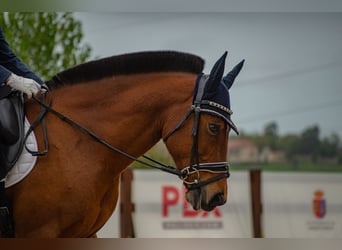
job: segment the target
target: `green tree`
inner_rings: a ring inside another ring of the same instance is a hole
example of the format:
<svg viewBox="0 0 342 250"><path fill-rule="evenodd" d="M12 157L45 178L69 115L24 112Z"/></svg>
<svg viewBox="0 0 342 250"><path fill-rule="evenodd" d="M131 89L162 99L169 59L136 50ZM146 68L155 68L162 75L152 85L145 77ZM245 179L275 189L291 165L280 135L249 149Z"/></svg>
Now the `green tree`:
<svg viewBox="0 0 342 250"><path fill-rule="evenodd" d="M278 135L278 126L276 122L274 121L271 122L265 125L264 130L264 134L267 135L274 137L277 137Z"/></svg>
<svg viewBox="0 0 342 250"><path fill-rule="evenodd" d="M301 135L300 144L300 153L304 155L309 155L311 156L313 161L315 162L319 153L320 147L319 133L320 133L319 127L315 125L306 129Z"/></svg>
<svg viewBox="0 0 342 250"><path fill-rule="evenodd" d="M293 134L289 134L280 138L279 144L280 150L281 150L285 151L286 155L289 160L293 160L298 153L299 155L300 140L300 136Z"/></svg>
<svg viewBox="0 0 342 250"><path fill-rule="evenodd" d="M338 155L340 140L338 134L334 133L327 137L323 138L322 142L321 140L320 151L320 156L325 157L337 157Z"/></svg>
<svg viewBox="0 0 342 250"><path fill-rule="evenodd" d="M81 22L74 19L73 13L39 13L35 12L29 13L16 12L14 13L0 13L0 23L7 41L13 50L23 61L33 71L44 79L47 80L60 71L84 62L90 57L91 49L89 45L82 43L83 36Z"/></svg>
<svg viewBox="0 0 342 250"><path fill-rule="evenodd" d="M278 132L278 127L277 123L273 121L265 125L263 135L258 138L258 144L261 149L265 147L268 147L273 150L277 150L278 148L278 139L279 141Z"/></svg>

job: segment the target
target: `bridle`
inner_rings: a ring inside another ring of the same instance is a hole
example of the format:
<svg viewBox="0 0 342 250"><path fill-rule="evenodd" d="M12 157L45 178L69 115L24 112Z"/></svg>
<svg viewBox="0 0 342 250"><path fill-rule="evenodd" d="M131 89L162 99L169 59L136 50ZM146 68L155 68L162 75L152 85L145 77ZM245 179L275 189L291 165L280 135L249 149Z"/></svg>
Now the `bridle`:
<svg viewBox="0 0 342 250"><path fill-rule="evenodd" d="M194 115L194 125L192 131L193 142L191 152L190 161L190 165L180 170L180 177L189 190L200 188L211 183L230 176L229 170L229 166L227 162L200 163L199 159L198 146L198 132L200 117L200 113L209 111L202 108L201 107L202 104L208 104L208 100L203 100L203 96L205 89L205 87L209 77L208 75L200 74L197 79L196 86L197 84L197 92L194 98L192 105L185 115L176 126L176 127L167 134L163 140L165 142L178 130L182 127L185 122L189 119L192 114ZM200 180L200 172L207 172L215 174L219 174L215 176L206 180ZM188 178L192 175L196 175L194 179L190 181Z"/></svg>
<svg viewBox="0 0 342 250"><path fill-rule="evenodd" d="M37 127L39 123L42 123L44 142L46 148L42 151L33 152L26 148L32 155L41 156L48 153L48 145L46 132L45 117L48 112L49 112L55 115L63 121L75 127L92 138L99 143L113 151L118 153L132 160L140 163L146 166L157 169L178 176L187 187L188 190L197 189L224 178L228 178L230 175L228 162L199 163L198 144L198 133L200 114L205 111L209 111L201 108L201 105L209 101L202 100L206 82L208 79L208 75L201 74L197 80L198 89L192 105L188 111L174 129L169 132L163 139L165 143L175 132L179 130L192 114L194 115L194 125L192 131L193 143L191 151L190 164L181 170L179 170L173 166L170 166L153 159L145 155L141 157L148 161L145 161L137 158L115 147L104 140L88 129L62 114L51 107L52 101L51 99L46 101L48 90L38 99L34 97L32 98L41 105L41 110L38 116L32 123L26 135L26 138ZM200 172L209 172L217 175L206 180L200 180ZM192 175L197 175L190 182L189 178Z"/></svg>

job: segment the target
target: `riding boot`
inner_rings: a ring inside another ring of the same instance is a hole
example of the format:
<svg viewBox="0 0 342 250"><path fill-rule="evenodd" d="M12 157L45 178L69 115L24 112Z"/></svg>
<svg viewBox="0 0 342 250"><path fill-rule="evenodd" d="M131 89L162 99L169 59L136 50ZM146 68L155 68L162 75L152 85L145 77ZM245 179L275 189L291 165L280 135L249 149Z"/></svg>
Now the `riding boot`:
<svg viewBox="0 0 342 250"><path fill-rule="evenodd" d="M4 181L1 181L0 184L0 238L12 238L15 236L14 227L14 221L12 208L10 200L6 197L5 192L5 186Z"/></svg>

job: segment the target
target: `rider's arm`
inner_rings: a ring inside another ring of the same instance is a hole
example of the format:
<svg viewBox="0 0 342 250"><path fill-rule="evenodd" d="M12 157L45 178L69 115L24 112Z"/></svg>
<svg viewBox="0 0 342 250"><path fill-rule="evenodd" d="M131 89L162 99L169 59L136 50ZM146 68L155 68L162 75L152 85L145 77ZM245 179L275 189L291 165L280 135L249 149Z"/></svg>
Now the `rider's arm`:
<svg viewBox="0 0 342 250"><path fill-rule="evenodd" d="M19 76L32 79L34 80L41 85L44 84L44 81L29 69L14 53L5 39L1 27L0 28L0 66L2 66L0 69L0 83L4 83L7 75L7 79L10 73L13 73Z"/></svg>
<svg viewBox="0 0 342 250"><path fill-rule="evenodd" d="M0 87L3 83L6 84L8 82L9 78L9 77L11 74L11 72L4 67L0 65Z"/></svg>

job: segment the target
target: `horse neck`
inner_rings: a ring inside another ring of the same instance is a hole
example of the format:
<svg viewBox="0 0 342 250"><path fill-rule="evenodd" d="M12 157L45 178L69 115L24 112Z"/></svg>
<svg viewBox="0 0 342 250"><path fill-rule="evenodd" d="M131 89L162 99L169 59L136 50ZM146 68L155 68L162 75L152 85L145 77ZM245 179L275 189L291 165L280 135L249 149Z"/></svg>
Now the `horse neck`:
<svg viewBox="0 0 342 250"><path fill-rule="evenodd" d="M105 79L92 83L78 84L63 88L54 91L54 108L69 115L79 123L85 126L104 139L122 150L131 154L137 157L144 153L157 142L160 140L165 123L173 119L178 119L179 113L185 114L186 109L190 108L195 79L196 75L185 73L156 73L152 74L143 74L127 76L120 76Z"/></svg>

